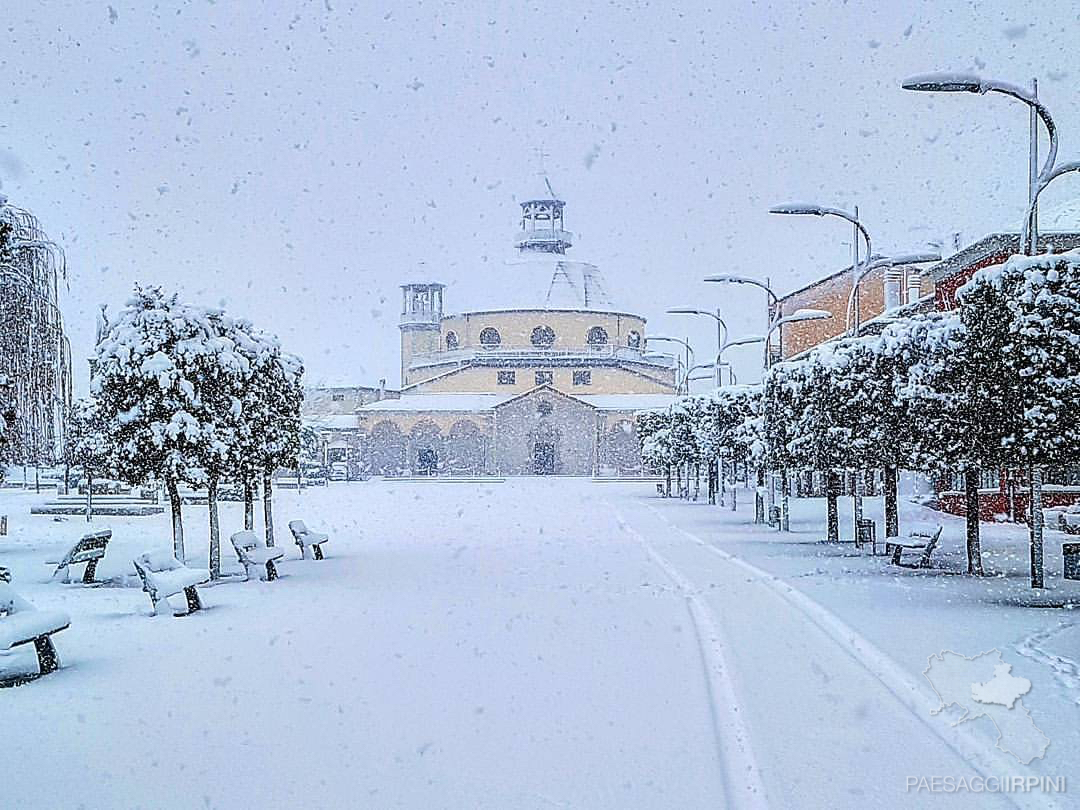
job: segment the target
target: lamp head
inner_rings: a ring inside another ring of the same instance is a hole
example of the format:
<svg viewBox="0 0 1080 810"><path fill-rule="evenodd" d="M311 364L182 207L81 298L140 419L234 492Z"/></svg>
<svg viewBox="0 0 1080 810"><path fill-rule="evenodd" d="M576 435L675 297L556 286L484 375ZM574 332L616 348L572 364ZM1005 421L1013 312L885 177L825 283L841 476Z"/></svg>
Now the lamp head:
<svg viewBox="0 0 1080 810"><path fill-rule="evenodd" d="M769 212L773 214L798 215L807 215L824 216L826 210L820 206L804 203L789 203L770 207Z"/></svg>
<svg viewBox="0 0 1080 810"><path fill-rule="evenodd" d="M906 90L929 92L960 92L983 93L983 81L975 76L967 74L956 74L938 73L917 76L909 78L902 83L902 88Z"/></svg>

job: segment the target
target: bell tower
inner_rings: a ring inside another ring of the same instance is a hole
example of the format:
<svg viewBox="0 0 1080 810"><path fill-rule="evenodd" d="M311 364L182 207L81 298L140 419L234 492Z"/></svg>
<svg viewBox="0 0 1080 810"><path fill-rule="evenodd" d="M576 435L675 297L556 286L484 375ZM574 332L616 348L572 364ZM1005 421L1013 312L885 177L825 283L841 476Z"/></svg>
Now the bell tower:
<svg viewBox="0 0 1080 810"><path fill-rule="evenodd" d="M564 211L565 203L554 192L546 174L542 172L539 176L541 181L540 188L527 199L521 202L521 229L515 240L514 244L520 254L551 254L564 255L573 242L573 234L564 229Z"/></svg>
<svg viewBox="0 0 1080 810"><path fill-rule="evenodd" d="M399 326L401 333L401 387L408 385L408 370L415 356L419 354L433 353L439 349L443 308L443 292L445 285L438 283L413 283L400 286L403 292L402 308Z"/></svg>

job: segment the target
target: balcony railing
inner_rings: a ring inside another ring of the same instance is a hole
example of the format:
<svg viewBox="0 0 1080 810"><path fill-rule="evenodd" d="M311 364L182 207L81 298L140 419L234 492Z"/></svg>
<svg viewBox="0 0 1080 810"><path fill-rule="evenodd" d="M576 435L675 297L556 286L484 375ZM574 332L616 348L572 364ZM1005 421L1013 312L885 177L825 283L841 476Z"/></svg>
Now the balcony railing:
<svg viewBox="0 0 1080 810"><path fill-rule="evenodd" d="M547 243L564 242L571 245L574 237L574 233L561 229L552 229L540 228L535 230L516 230L514 236L515 244L520 244L524 242L532 242Z"/></svg>
<svg viewBox="0 0 1080 810"><path fill-rule="evenodd" d="M584 347L577 349L545 349L541 348L519 349L485 348L481 347L414 354L413 365L423 365L460 363L479 358L490 358L502 360L534 360L538 362L552 362L562 359L608 359L639 363L666 368L673 368L676 362L673 356L667 355L645 354L638 349L608 345L592 347Z"/></svg>

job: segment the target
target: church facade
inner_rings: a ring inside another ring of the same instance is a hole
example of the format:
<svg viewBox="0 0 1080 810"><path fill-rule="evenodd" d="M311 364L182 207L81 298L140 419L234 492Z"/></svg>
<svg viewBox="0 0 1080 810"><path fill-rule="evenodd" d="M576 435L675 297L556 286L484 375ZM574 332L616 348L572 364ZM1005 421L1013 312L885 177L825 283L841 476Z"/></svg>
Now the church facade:
<svg viewBox="0 0 1080 810"><path fill-rule="evenodd" d="M357 465L359 472L381 475L637 475L642 471L634 413L669 406L676 388L676 361L669 355L648 353L645 348L646 318L612 307L597 266L565 258L574 236L563 228L564 204L544 177L540 192L521 203L520 227L514 241L518 259L507 268L508 286L504 301L452 314L444 312L446 286L430 280L402 285L400 395L361 405L354 412L309 420L326 434L329 446Z"/></svg>

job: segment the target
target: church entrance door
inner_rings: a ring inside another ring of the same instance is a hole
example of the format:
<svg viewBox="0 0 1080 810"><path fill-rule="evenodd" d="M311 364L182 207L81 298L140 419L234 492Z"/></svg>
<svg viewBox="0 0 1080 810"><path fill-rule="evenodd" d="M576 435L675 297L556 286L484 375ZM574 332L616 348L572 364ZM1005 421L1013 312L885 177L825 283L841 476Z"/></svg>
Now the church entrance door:
<svg viewBox="0 0 1080 810"><path fill-rule="evenodd" d="M538 441L533 444L533 471L534 475L553 475L555 471L555 445L551 442L542 442Z"/></svg>

